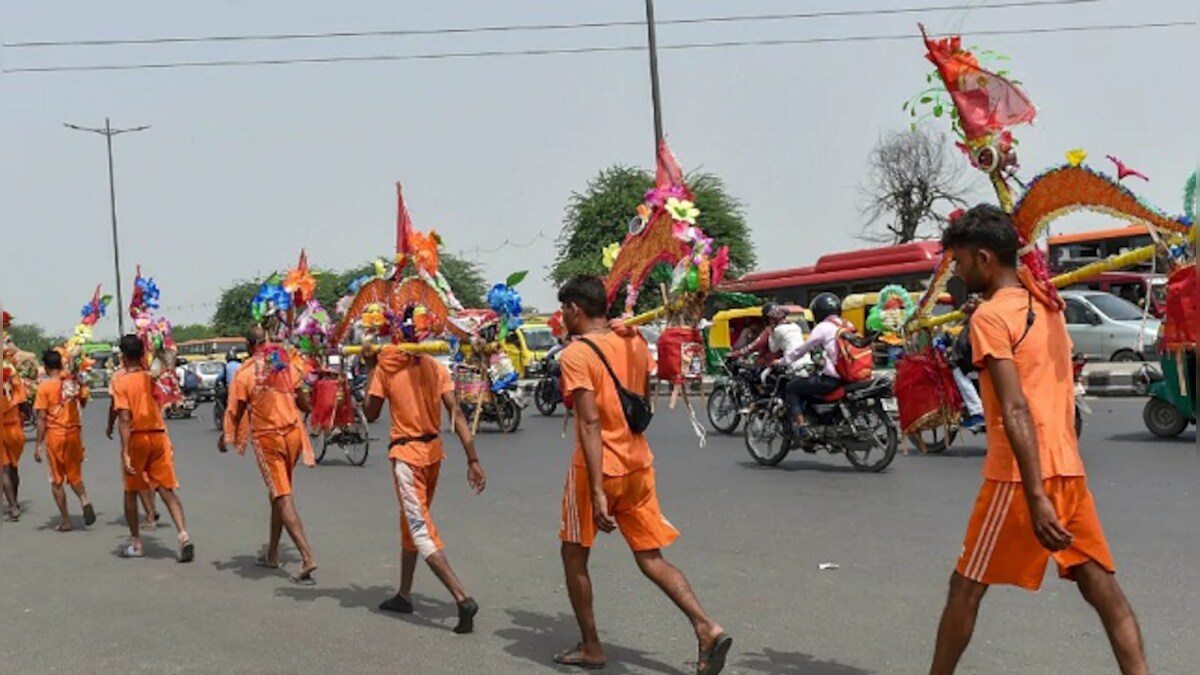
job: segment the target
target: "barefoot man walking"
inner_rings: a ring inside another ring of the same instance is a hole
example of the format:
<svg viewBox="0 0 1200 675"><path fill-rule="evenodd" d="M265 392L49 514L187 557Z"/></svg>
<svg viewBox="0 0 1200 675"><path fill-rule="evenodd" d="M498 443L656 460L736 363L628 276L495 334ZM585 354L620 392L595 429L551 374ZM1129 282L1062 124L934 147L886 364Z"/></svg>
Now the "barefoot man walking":
<svg viewBox="0 0 1200 675"><path fill-rule="evenodd" d="M285 360L282 368L277 369L269 363L266 330L254 325L247 334L247 347L251 357L236 373L229 387L229 402L224 421L224 432L217 445L223 454L232 445L242 454L247 440L253 443L255 457L267 487L271 504L270 535L266 552L258 561L259 567L279 568L279 545L282 531L285 527L302 556L301 568L290 578L297 583L311 583L317 566L294 503L292 484L293 468L302 457L306 466L315 466L311 443L303 424L301 412L310 412L310 401L300 373ZM249 411L249 439L238 433Z"/></svg>
<svg viewBox="0 0 1200 675"><path fill-rule="evenodd" d="M63 482L68 483L80 500L85 525L90 527L96 520L95 511L87 495L82 476L84 450L81 431L81 409L88 401L87 388L80 388L72 395L62 376L63 361L62 353L51 348L42 355L47 378L38 385L34 406L37 419L37 440L35 450L35 461L40 462L46 457L53 496L60 512L60 522L54 529L62 533L72 529Z"/></svg>
<svg viewBox="0 0 1200 675"><path fill-rule="evenodd" d="M982 369L981 392L986 418L988 448L983 468L984 480L971 517L938 632L931 674L953 674L972 636L981 600L991 584L1015 585L1033 591L1040 587L1049 559L1054 557L1060 577L1075 581L1084 599L1097 610L1123 675L1143 675L1148 672L1139 624L1115 577L1115 567L1086 478L1075 432L1071 344L1062 312L1044 303L1040 289L1024 287L1016 268L1020 243L1009 215L994 206L980 204L948 225L941 242L956 263L956 273L971 292L982 293L984 300L972 314L969 327L974 365Z"/></svg>
<svg viewBox="0 0 1200 675"><path fill-rule="evenodd" d="M733 639L705 613L684 575L664 558L661 551L680 535L661 513L656 493L653 457L645 436L630 429L618 392L619 385L642 397L647 393L653 365L645 339L634 330L613 330L606 318L607 300L603 283L595 277L575 277L560 289L558 297L567 329L576 339L562 354L563 391L572 397L576 420L576 449L566 481L560 539L568 592L582 635L582 643L553 657L556 663L591 669L603 668L606 661L594 618L588 558L598 530L607 533L619 528L643 574L657 585L689 619L698 641L699 655L696 672L700 675L715 675L723 669Z"/></svg>

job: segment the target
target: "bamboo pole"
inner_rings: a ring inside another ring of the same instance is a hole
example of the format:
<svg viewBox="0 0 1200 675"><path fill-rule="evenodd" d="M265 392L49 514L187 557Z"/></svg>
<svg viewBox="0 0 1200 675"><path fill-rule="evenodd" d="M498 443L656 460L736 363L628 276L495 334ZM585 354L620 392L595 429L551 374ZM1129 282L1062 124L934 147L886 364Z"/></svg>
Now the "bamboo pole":
<svg viewBox="0 0 1200 675"><path fill-rule="evenodd" d="M352 355L361 354L365 351L377 353L389 350L396 350L411 354L425 354L434 355L447 354L451 352L449 344L443 341L431 341L431 342L378 345L355 345L343 346L340 350L343 355Z"/></svg>

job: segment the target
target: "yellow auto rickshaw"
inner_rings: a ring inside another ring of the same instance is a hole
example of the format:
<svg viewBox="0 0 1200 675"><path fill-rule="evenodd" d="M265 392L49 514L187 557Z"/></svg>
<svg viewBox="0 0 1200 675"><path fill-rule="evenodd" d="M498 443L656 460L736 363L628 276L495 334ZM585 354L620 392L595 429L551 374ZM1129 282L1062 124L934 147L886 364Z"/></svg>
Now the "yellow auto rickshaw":
<svg viewBox="0 0 1200 675"><path fill-rule="evenodd" d="M762 306L719 311L715 314L707 331L708 361L711 370L722 362L726 354L744 338L751 341L766 326L762 311ZM812 319L812 314L808 309L793 305L782 305L788 312L788 322L802 322L805 334L809 332Z"/></svg>

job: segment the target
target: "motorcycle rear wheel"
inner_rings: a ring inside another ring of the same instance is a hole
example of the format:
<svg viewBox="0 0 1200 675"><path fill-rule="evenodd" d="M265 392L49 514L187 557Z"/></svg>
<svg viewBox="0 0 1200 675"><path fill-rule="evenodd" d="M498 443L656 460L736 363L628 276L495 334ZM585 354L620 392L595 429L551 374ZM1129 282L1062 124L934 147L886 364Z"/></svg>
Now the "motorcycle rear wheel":
<svg viewBox="0 0 1200 675"><path fill-rule="evenodd" d="M780 463L787 455L790 449L782 430L781 420L768 409L764 407L751 411L747 417L744 429L746 449L755 462L764 466L774 466Z"/></svg>
<svg viewBox="0 0 1200 675"><path fill-rule="evenodd" d="M893 461L899 447L899 434L898 430L890 418L882 409L882 405L876 405L857 417L860 420L869 421L874 442L871 447L861 454L854 449L846 448L844 453L854 468L860 471L869 472L879 472L883 470ZM869 459L878 452L879 458L873 462Z"/></svg>
<svg viewBox="0 0 1200 675"><path fill-rule="evenodd" d="M497 397L494 405L495 407L497 423L502 433L511 433L516 431L519 427L521 419L521 408L511 397L507 396Z"/></svg>

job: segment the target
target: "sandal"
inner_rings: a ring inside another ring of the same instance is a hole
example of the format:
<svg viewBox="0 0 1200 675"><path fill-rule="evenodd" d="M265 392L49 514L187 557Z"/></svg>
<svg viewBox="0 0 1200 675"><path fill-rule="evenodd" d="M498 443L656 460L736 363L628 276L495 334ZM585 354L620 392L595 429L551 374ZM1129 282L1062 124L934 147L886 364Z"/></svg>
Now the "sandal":
<svg viewBox="0 0 1200 675"><path fill-rule="evenodd" d="M273 563L269 562L265 555L261 555L256 559L255 564L257 567L269 569L279 569L282 565L277 562Z"/></svg>
<svg viewBox="0 0 1200 675"><path fill-rule="evenodd" d="M125 558L140 558L144 557L144 551L131 543L125 546L120 553L120 557Z"/></svg>
<svg viewBox="0 0 1200 675"><path fill-rule="evenodd" d="M722 631L707 650L701 649L699 653L699 659L697 665L697 675L716 675L722 671L725 665L727 655L732 645L732 638Z"/></svg>
<svg viewBox="0 0 1200 675"><path fill-rule="evenodd" d="M85 526L91 527L96 521L96 514L92 504L88 503L83 507L84 521Z"/></svg>
<svg viewBox="0 0 1200 675"><path fill-rule="evenodd" d="M567 649L560 652L552 658L555 663L560 665L576 667L587 670L598 670L603 669L606 665L606 661L595 662L586 660L581 651L582 644L581 643L572 648Z"/></svg>
<svg viewBox="0 0 1200 675"><path fill-rule="evenodd" d="M189 539L185 542L181 543L181 546L178 558L178 562L183 563L187 563L194 560L194 545Z"/></svg>
<svg viewBox="0 0 1200 675"><path fill-rule="evenodd" d="M68 532L73 530L73 527L69 525L63 525L61 522L53 527L54 532Z"/></svg>

